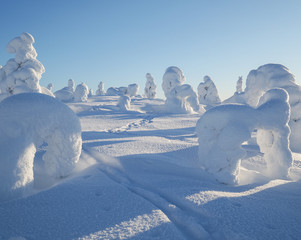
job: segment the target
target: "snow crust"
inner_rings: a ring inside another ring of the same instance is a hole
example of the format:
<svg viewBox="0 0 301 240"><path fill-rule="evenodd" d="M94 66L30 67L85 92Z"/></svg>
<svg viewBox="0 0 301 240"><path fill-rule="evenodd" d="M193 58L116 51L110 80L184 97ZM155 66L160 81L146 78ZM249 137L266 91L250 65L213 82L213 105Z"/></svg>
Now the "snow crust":
<svg viewBox="0 0 301 240"><path fill-rule="evenodd" d="M42 144L47 144L46 152L43 156L44 166L44 174L54 177L59 178L67 176L71 172L79 158L81 151L81 128L79 120L72 110L64 104L52 97L43 94L33 93L25 93L12 96L3 100L0 104L0 153L1 157L0 180L0 200L7 200L19 197L31 191L34 178L33 170L35 153Z"/></svg>
<svg viewBox="0 0 301 240"><path fill-rule="evenodd" d="M198 89L198 95L199 103L204 105L213 106L220 104L221 101L219 97L217 89L214 83L209 76L205 76L204 79L204 81L199 84Z"/></svg>
<svg viewBox="0 0 301 240"><path fill-rule="evenodd" d="M229 104L215 107L205 112L198 122L196 128L197 133L199 140L199 159L200 163L206 170L214 175L221 182L229 184L237 184L239 181L238 177L240 168L241 159L245 156L245 152L241 147L243 142L249 140L254 129L258 129L257 141L263 154L268 168L263 173L269 177L274 178L287 178L289 169L292 165L292 154L289 147L289 137L290 131L288 124L290 113L290 106L288 102L288 95L286 91L282 89L271 89L264 94L261 100L261 104L256 109L246 105Z"/></svg>
<svg viewBox="0 0 301 240"><path fill-rule="evenodd" d="M44 67L36 58L37 54L33 46L34 40L33 36L25 32L20 35L9 42L6 48L8 53L15 54L15 58L8 60L5 66L0 69L0 100L5 98L11 95L20 93L29 92L34 92L41 93L42 91L39 82L42 76L45 71Z"/></svg>
<svg viewBox="0 0 301 240"><path fill-rule="evenodd" d="M147 81L146 82L144 90L144 95L145 93L146 98L150 98L151 99L155 98L156 94L156 89L157 87L155 83L154 79L150 73L147 73L146 76Z"/></svg>

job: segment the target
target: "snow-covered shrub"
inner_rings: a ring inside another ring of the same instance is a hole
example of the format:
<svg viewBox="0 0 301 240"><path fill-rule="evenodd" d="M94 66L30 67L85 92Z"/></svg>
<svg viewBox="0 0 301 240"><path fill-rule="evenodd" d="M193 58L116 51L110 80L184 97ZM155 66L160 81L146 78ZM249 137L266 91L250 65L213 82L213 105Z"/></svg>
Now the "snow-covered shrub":
<svg viewBox="0 0 301 240"><path fill-rule="evenodd" d="M35 93L23 93L4 99L0 104L0 162L1 166L0 171L0 200L8 200L13 198L20 197L33 187L34 175L33 168L36 149L43 144L47 143L47 148L42 158L44 163L44 173L49 176L57 178L65 177L71 172L79 158L81 151L81 126L78 118L72 110L55 98L43 94Z"/></svg>
<svg viewBox="0 0 301 240"><path fill-rule="evenodd" d="M127 93L130 97L137 96L138 94L139 89L139 85L137 84L130 84L129 86L128 84Z"/></svg>
<svg viewBox="0 0 301 240"><path fill-rule="evenodd" d="M20 37L15 38L9 42L6 48L7 52L10 53L15 54L15 58L9 60L4 67L0 69L0 91L1 93L0 100L5 98L11 95L26 92L36 92L41 93L42 91L39 82L43 73L45 72L44 66L36 59L37 54L32 44L35 42L33 37L28 33L22 33Z"/></svg>
<svg viewBox="0 0 301 240"><path fill-rule="evenodd" d="M97 96L101 95L105 95L106 93L104 89L104 83L102 82L101 81L98 85L98 89L96 91L96 95L99 95Z"/></svg>
<svg viewBox="0 0 301 240"><path fill-rule="evenodd" d="M288 92L289 96L289 101L291 108L291 116L289 124L291 130L290 143L290 147L293 151L297 152L301 152L301 90L301 86L297 84L294 75L290 72L288 68L282 65L278 64L268 64L261 66L256 70L252 70L248 75L246 81L246 87L244 96L248 104L252 106L257 106L258 103L261 96L268 90L275 87L284 89Z"/></svg>
<svg viewBox="0 0 301 240"><path fill-rule="evenodd" d="M146 82L144 91L145 95L146 98L150 98L151 99L155 98L156 94L156 85L152 76L150 73L147 73L146 76L147 81Z"/></svg>
<svg viewBox="0 0 301 240"><path fill-rule="evenodd" d="M231 184L239 182L238 177L241 159L245 156L245 151L241 148L241 144L245 141L251 138L251 134L254 129L258 129L259 133L257 141L264 154L264 159L267 164L267 169L262 170L262 173L273 178L286 178L293 161L291 152L289 148L289 138L290 130L288 124L290 113L290 107L288 103L288 95L286 91L282 89L270 89L263 97L261 105L256 109L246 105L231 104L218 106L210 109L201 117L197 123L196 129L198 137L199 147L199 161L202 167L214 175L221 182Z"/></svg>
<svg viewBox="0 0 301 240"><path fill-rule="evenodd" d="M196 94L192 88L189 84L183 84L185 81L185 77L181 69L177 67L172 66L167 69L163 77L163 81L162 86L164 93L166 97L166 101L164 107L166 112L173 113L187 113L198 112L203 111L203 108L200 108Z"/></svg>
<svg viewBox="0 0 301 240"><path fill-rule="evenodd" d="M107 89L107 91L106 95L111 96L117 96L126 95L128 92L128 88L126 87L121 87L117 88L113 87L111 87Z"/></svg>
<svg viewBox="0 0 301 240"><path fill-rule="evenodd" d="M121 95L119 98L117 105L120 109L120 110L125 111L126 111L130 110L130 106L131 98L129 96L125 95Z"/></svg>
<svg viewBox="0 0 301 240"><path fill-rule="evenodd" d="M184 84L185 80L186 80L182 70L177 67L173 66L167 68L163 76L162 88L164 92L166 98L168 98L168 95L169 93L174 87L179 86Z"/></svg>
<svg viewBox="0 0 301 240"><path fill-rule="evenodd" d="M74 101L77 102L82 102L87 101L89 92L89 90L86 84L84 83L82 83L78 85L77 86L74 93Z"/></svg>
<svg viewBox="0 0 301 240"><path fill-rule="evenodd" d="M214 83L209 76L205 76L204 79L204 81L199 84L198 89L198 93L199 103L202 104L210 106L214 106L220 104L221 101L219 97L217 89Z"/></svg>

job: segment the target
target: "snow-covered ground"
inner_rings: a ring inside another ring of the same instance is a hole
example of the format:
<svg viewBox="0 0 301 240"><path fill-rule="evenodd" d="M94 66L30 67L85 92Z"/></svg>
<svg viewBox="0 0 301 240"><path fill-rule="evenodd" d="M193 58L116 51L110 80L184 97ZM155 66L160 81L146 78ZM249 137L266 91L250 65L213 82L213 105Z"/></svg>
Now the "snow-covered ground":
<svg viewBox="0 0 301 240"><path fill-rule="evenodd" d="M200 119L200 114L166 114L162 112L164 100L132 97L130 110L121 110L116 105L120 96L94 96L86 102L67 103L80 119L82 127L83 150L80 159L71 175L54 183L39 176L39 162L44 148L39 149L35 161L35 192L28 197L0 203L0 239L21 240L46 239L171 239L301 239L301 185L299 180L301 175L301 155L294 153L294 168L291 172L292 179L283 180L279 179L271 180L256 174L256 169L262 165L262 158L257 145L252 140L243 144L248 155L242 160L241 178L244 185L232 186L222 184L216 181L214 176L198 168L198 140L195 130L196 122Z"/></svg>

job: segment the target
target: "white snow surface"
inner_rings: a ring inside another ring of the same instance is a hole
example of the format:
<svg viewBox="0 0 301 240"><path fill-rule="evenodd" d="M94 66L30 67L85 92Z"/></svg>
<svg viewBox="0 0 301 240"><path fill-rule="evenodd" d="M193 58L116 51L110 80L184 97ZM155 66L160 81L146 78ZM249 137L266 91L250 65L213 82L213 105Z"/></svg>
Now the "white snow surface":
<svg viewBox="0 0 301 240"><path fill-rule="evenodd" d="M301 170L301 154L293 153L294 165L290 172L290 178L286 180L277 179L272 180L257 173L257 170L265 166L258 146L254 140L243 144L246 154L241 161L240 177L245 176L244 184L234 186L221 184L210 174L198 167L198 139L194 128L201 114L170 114L154 112L158 107L163 106L165 102L159 99L132 98L131 111L122 112L116 106L120 96L94 96L85 102L67 103L80 119L82 127L83 151L75 169L70 176L56 181L52 187L44 187L41 177L34 180L36 193L24 198L0 203L0 239L52 239L160 239L164 240L195 239L301 239L300 223L301 219L301 186L300 182ZM37 154L36 161L41 157Z"/></svg>
<svg viewBox="0 0 301 240"><path fill-rule="evenodd" d="M7 200L18 197L22 197L32 190L34 178L34 160L35 154L38 148L43 145L46 150L42 158L44 165L43 172L36 173L58 178L64 177L70 174L79 158L81 151L81 128L79 120L72 110L55 98L43 94L33 93L25 93L11 96L0 103L0 154L1 158L0 179L0 201Z"/></svg>

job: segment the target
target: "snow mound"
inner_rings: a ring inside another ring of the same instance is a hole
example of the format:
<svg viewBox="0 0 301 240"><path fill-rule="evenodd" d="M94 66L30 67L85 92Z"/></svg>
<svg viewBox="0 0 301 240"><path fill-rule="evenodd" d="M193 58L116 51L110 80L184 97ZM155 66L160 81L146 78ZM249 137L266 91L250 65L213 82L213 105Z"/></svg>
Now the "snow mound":
<svg viewBox="0 0 301 240"><path fill-rule="evenodd" d="M220 104L221 101L219 97L217 89L214 83L209 76L205 76L204 79L204 81L199 84L198 89L198 93L199 103L202 104L210 106L214 106Z"/></svg>
<svg viewBox="0 0 301 240"><path fill-rule="evenodd" d="M198 137L199 147L199 162L201 166L214 175L220 183L235 184L239 183L238 177L241 159L245 156L245 152L241 147L242 143L250 139L253 131L258 128L257 142L264 156L264 159L267 165L267 169L262 169L262 174L272 178L287 178L289 169L293 163L292 154L289 147L289 138L290 130L288 124L290 113L290 106L288 102L288 95L286 91L282 89L270 89L262 98L260 106L256 109L246 105L231 104L218 106L210 109L201 117L197 123L196 129Z"/></svg>
<svg viewBox="0 0 301 240"><path fill-rule="evenodd" d="M34 38L28 33L22 33L20 37L15 38L9 42L6 48L7 52L10 53L15 54L15 58L9 60L6 64L0 71L0 91L1 93L0 100L5 98L11 95L20 93L29 92L33 92L42 93L41 86L40 88L39 82L42 76L45 71L44 67L36 58L37 54L32 44L34 43Z"/></svg>
<svg viewBox="0 0 301 240"><path fill-rule="evenodd" d="M127 94L128 90L128 88L126 87L121 87L117 88L113 87L111 87L107 89L107 91L106 95L111 96L119 96Z"/></svg>
<svg viewBox="0 0 301 240"><path fill-rule="evenodd" d="M60 101L65 102L70 102L74 100L74 95L75 83L73 79L69 79L68 82L68 86L61 89L55 92L54 93L55 97L59 99Z"/></svg>
<svg viewBox="0 0 301 240"><path fill-rule="evenodd" d="M98 85L98 89L96 90L96 94L97 96L101 95L105 95L106 93L104 89L104 83L102 82L101 81Z"/></svg>
<svg viewBox="0 0 301 240"><path fill-rule="evenodd" d="M79 120L72 110L56 99L46 95L37 93L24 93L8 97L0 103L0 153L1 157L0 180L0 200L9 200L14 198L21 197L30 192L34 181L33 167L35 154L39 146L43 145L47 145L47 149L42 158L44 163L44 170L46 175L57 178L65 177L71 172L80 156L82 143L81 136L81 128Z"/></svg>
<svg viewBox="0 0 301 240"><path fill-rule="evenodd" d="M74 101L77 102L83 102L87 101L89 92L88 86L84 83L82 83L78 85L77 86L74 93Z"/></svg>
<svg viewBox="0 0 301 240"><path fill-rule="evenodd" d="M147 73L146 76L147 81L146 82L144 92L146 98L150 98L151 99L155 98L156 94L156 88L157 88L155 83L154 80L154 79L150 73Z"/></svg>

